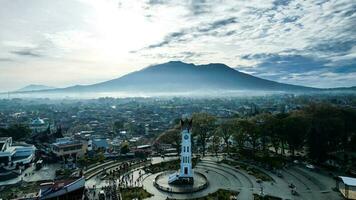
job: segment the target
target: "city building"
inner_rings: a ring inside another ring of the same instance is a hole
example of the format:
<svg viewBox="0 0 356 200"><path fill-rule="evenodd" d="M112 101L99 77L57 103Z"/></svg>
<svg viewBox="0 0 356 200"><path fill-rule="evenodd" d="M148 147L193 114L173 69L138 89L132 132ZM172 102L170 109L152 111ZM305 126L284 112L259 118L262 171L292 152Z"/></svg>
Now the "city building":
<svg viewBox="0 0 356 200"><path fill-rule="evenodd" d="M337 185L336 183L337 188L345 199L349 199L356 200L356 178L351 177L339 176L337 179Z"/></svg>
<svg viewBox="0 0 356 200"><path fill-rule="evenodd" d="M48 128L49 124L47 123L42 119L38 117L39 118L34 119L29 125L29 126L33 133L38 133L46 131Z"/></svg>
<svg viewBox="0 0 356 200"><path fill-rule="evenodd" d="M109 140L105 138L94 138L88 141L88 148L90 144L91 149L88 150L98 150L100 149L105 151L106 150L109 148Z"/></svg>
<svg viewBox="0 0 356 200"><path fill-rule="evenodd" d="M21 165L27 165L31 163L34 160L35 156L35 151L36 149L34 145L31 145L23 143L18 145L13 145L12 141L12 137L3 137L1 138L0 139L0 165L6 168L7 169L14 169L16 166Z"/></svg>
<svg viewBox="0 0 356 200"><path fill-rule="evenodd" d="M114 138L110 143L110 145L113 151L120 152L122 142L123 142L122 140L118 138Z"/></svg>
<svg viewBox="0 0 356 200"><path fill-rule="evenodd" d="M22 170L24 167L28 167L33 161L35 157L35 151L36 149L34 145L30 145L24 143L20 145L13 145L11 137L4 137L0 138L0 180L7 180L13 178L14 178L21 174Z"/></svg>
<svg viewBox="0 0 356 200"><path fill-rule="evenodd" d="M83 140L75 140L69 137L65 137L63 138L58 138L55 143L52 143L51 147L51 151L56 157L61 159L68 167L74 167L73 164L77 159L78 158L82 156L86 153L88 148L88 144L87 141Z"/></svg>

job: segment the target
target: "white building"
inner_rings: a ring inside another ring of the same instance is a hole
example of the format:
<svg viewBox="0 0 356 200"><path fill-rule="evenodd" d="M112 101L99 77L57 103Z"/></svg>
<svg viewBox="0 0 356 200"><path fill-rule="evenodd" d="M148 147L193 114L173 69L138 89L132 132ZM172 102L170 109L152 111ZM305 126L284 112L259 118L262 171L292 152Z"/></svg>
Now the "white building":
<svg viewBox="0 0 356 200"><path fill-rule="evenodd" d="M5 167L5 168L10 170L15 168L18 165L27 165L31 163L34 160L35 156L35 151L36 149L34 145L25 144L17 145L13 145L12 142L12 137L4 137L0 138L0 165Z"/></svg>

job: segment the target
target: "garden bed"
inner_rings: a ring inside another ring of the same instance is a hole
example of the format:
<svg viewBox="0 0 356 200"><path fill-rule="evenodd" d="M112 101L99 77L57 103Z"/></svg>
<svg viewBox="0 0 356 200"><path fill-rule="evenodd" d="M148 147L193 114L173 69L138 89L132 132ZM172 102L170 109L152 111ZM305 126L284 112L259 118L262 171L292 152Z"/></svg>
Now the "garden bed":
<svg viewBox="0 0 356 200"><path fill-rule="evenodd" d="M254 198L254 200L282 200L282 198L271 196L267 195L265 196L261 196L257 194L253 194Z"/></svg>
<svg viewBox="0 0 356 200"><path fill-rule="evenodd" d="M0 192L0 199L15 199L31 193L32 194L35 196L39 191L40 187L40 182L22 182L22 183L14 185L5 186Z"/></svg>
<svg viewBox="0 0 356 200"><path fill-rule="evenodd" d="M144 189L141 187L136 187L132 188L121 188L121 195L123 200L129 200L136 199L140 200L153 196L153 195L149 193Z"/></svg>

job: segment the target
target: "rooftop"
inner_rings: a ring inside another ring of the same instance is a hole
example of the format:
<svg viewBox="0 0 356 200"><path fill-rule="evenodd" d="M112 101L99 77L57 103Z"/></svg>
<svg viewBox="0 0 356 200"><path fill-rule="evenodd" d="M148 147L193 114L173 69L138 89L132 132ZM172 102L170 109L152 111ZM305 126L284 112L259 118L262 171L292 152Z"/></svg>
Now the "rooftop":
<svg viewBox="0 0 356 200"><path fill-rule="evenodd" d="M356 186L356 178L341 176L339 176L339 177L345 185L352 186Z"/></svg>
<svg viewBox="0 0 356 200"><path fill-rule="evenodd" d="M72 140L74 139L67 137L63 137L65 138L58 138L54 144L53 142L53 145L58 146L67 146L81 144L82 142L78 140Z"/></svg>

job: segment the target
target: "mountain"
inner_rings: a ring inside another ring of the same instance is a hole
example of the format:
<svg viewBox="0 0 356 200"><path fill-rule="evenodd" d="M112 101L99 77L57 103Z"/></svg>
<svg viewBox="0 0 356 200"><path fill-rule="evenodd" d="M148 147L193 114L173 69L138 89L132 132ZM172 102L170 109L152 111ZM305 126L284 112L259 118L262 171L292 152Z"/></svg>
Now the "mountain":
<svg viewBox="0 0 356 200"><path fill-rule="evenodd" d="M116 92L120 91L143 92L180 92L203 91L217 91L224 90L228 91L237 90L249 90L272 91L317 91L320 89L301 86L280 83L256 77L243 73L231 68L226 65L218 63L214 63L205 65L198 65L190 64L178 61L172 61L166 63L153 65L136 72L130 73L119 78L91 85L81 86L80 85L71 87L53 90L53 91L74 92Z"/></svg>
<svg viewBox="0 0 356 200"><path fill-rule="evenodd" d="M22 92L35 91L46 90L57 89L54 87L47 86L45 85L31 84L29 85L28 85L24 87L17 90L15 91L18 92Z"/></svg>

